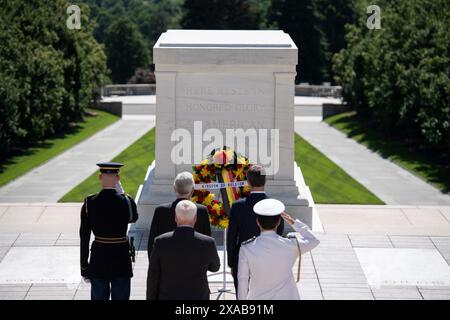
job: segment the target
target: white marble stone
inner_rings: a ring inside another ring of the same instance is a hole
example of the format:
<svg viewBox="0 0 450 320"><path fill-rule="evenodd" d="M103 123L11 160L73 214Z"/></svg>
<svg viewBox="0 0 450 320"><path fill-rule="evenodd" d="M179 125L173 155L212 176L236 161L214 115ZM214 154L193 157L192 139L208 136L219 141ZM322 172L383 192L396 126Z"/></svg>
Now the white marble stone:
<svg viewBox="0 0 450 320"><path fill-rule="evenodd" d="M297 60L297 47L288 34L278 30L255 31L231 30L169 30L162 34L154 47L155 75L157 80L156 97L156 137L155 164L149 168L146 180L139 193L140 218L137 228L148 228L151 221L154 206L173 199L172 183L176 174L182 171L191 171L192 165L197 164L209 154L213 148L225 145L250 158L250 162L263 164L269 173L267 188L269 195L284 201L290 213L311 225L313 200L300 171L294 161L294 84ZM175 163L182 157L172 157L172 149L180 142L170 139L175 129L184 129L192 135L189 161ZM257 143L250 143L247 135L243 138L244 144L239 146L239 136L230 144L226 134L228 129L256 130ZM214 129L223 135L224 140L207 140L205 134L207 129ZM262 156L261 145L268 147ZM263 160L266 154L271 161ZM265 130L266 136L260 135ZM274 157L276 150L280 153Z"/></svg>
<svg viewBox="0 0 450 320"><path fill-rule="evenodd" d="M79 247L75 246L71 247L12 247L4 258L0 264L0 284L14 284L37 283L62 283L78 285L80 281L79 258Z"/></svg>
<svg viewBox="0 0 450 320"><path fill-rule="evenodd" d="M159 47L229 47L273 47L288 48L295 47L291 39L288 35L277 30L258 31L252 30L168 30L159 41Z"/></svg>
<svg viewBox="0 0 450 320"><path fill-rule="evenodd" d="M354 248L354 249L363 269L369 285L373 287L394 286L450 286L450 268L439 252L435 249L409 249L387 248Z"/></svg>

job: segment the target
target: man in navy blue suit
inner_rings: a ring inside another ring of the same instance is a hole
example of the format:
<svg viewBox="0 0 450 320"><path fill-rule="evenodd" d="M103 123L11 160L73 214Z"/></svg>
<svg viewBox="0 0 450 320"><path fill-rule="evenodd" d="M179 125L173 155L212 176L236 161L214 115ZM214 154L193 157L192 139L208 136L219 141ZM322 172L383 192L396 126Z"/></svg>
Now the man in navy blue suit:
<svg viewBox="0 0 450 320"><path fill-rule="evenodd" d="M227 243L228 265L231 269L232 274L234 281L234 285L237 293L238 283L238 279L237 275L239 254L239 250L242 243L260 234L260 230L256 222L257 217L253 209L254 205L258 202L267 198L264 189L266 178L263 167L259 165L253 165L247 173L247 182L250 187L251 191L250 195L246 199L241 199L233 203L229 213L229 226L227 232ZM277 229L277 234L282 235L284 227L283 219Z"/></svg>

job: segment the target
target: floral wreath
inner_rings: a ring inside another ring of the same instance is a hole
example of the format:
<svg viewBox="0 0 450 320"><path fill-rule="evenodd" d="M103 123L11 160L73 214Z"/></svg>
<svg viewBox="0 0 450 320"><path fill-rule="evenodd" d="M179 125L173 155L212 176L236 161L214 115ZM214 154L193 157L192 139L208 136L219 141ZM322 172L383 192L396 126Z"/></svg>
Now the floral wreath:
<svg viewBox="0 0 450 320"><path fill-rule="evenodd" d="M227 172L233 182L245 181L247 172L251 166L249 159L237 153L230 148L225 146L222 148L217 148L213 150L207 159L202 160L201 164L193 166L193 175L195 184L215 183L224 172L224 168ZM204 205L208 208L210 223L214 226L224 229L228 227L229 219L223 202L216 199L214 194L206 189L195 189L191 201ZM250 190L249 186L233 187L233 201L246 197L250 194Z"/></svg>

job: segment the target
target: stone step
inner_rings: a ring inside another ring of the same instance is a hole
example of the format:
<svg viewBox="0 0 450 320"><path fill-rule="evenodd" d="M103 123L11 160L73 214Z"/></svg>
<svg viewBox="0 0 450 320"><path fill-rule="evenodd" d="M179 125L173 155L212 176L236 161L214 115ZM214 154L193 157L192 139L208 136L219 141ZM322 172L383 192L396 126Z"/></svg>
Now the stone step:
<svg viewBox="0 0 450 320"><path fill-rule="evenodd" d="M127 103L122 105L122 115L154 115L156 111L156 105L151 103L145 104L146 103L140 104L129 104Z"/></svg>
<svg viewBox="0 0 450 320"><path fill-rule="evenodd" d="M298 117L299 116L312 116L321 117L322 115L322 105L295 105L294 110L294 115Z"/></svg>

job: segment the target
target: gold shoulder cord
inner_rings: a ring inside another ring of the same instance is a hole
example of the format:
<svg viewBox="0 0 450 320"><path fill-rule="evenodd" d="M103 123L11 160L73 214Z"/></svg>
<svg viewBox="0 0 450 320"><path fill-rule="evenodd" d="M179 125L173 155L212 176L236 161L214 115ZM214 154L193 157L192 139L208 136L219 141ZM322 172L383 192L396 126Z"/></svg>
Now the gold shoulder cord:
<svg viewBox="0 0 450 320"><path fill-rule="evenodd" d="M301 263L301 254L302 256L300 245L298 240L297 237L295 237L298 251L299 257L297 272L297 278L296 282L298 283L300 279Z"/></svg>

